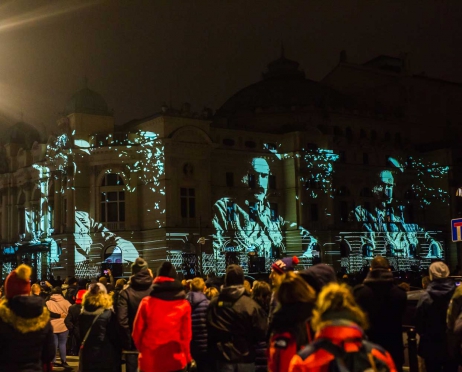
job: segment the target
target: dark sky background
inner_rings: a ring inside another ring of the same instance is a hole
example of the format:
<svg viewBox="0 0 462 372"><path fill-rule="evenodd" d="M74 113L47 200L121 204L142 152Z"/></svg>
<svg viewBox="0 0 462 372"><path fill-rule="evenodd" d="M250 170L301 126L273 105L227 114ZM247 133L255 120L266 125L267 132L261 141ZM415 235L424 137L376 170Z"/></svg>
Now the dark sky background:
<svg viewBox="0 0 462 372"><path fill-rule="evenodd" d="M83 78L87 75L89 87L103 95L115 114L116 123L120 124L158 112L163 101L178 107L189 101L196 112L206 106L216 110L232 95L242 88L259 80L268 63L279 57L281 41L284 45L286 57L298 61L309 79L319 80L336 66L341 49L346 49L349 62L362 63L381 54L396 56L409 53L411 69L414 73L426 72L428 76L462 82L462 1L410 0L278 0L183 0L70 1L12 0L0 4L0 125L4 128L22 119L42 129L52 130L66 103L76 91L83 87Z"/></svg>

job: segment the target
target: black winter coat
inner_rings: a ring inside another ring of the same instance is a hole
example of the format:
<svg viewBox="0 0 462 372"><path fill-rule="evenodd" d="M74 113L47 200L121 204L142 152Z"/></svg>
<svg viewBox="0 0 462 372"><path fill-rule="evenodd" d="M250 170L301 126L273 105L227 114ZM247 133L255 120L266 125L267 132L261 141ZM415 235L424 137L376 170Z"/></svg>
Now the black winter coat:
<svg viewBox="0 0 462 372"><path fill-rule="evenodd" d="M446 317L450 300L455 290L455 285L453 280L448 278L431 281L429 285L417 304L416 313L416 330L420 337L418 353L422 358L432 361L444 361L448 359L449 355L448 353Z"/></svg>
<svg viewBox="0 0 462 372"><path fill-rule="evenodd" d="M192 357L195 359L203 358L207 353L207 328L206 321L207 309L210 302L207 298L204 293L190 291L187 295L187 299L191 305L192 335L191 345L190 349Z"/></svg>
<svg viewBox="0 0 462 372"><path fill-rule="evenodd" d="M40 297L24 296L17 296L8 301L4 299L0 301L0 371L17 372L42 372L43 365L51 363L55 355L55 351L53 330L49 320L49 312L43 305L43 301Z"/></svg>
<svg viewBox="0 0 462 372"><path fill-rule="evenodd" d="M224 287L221 293L211 300L207 313L208 347L210 355L224 362L233 363L254 363L255 359L255 345L260 341L264 341L267 330L267 320L264 312L258 304L245 293L245 288L242 286L236 286Z"/></svg>
<svg viewBox="0 0 462 372"><path fill-rule="evenodd" d="M376 269L369 272L362 285L355 287L353 291L357 303L368 316L370 326L366 333L370 341L380 345L388 351L397 365L402 366L404 362L404 349L402 333L402 327L403 317L406 310L407 298L406 292L395 284L392 272L385 269Z"/></svg>
<svg viewBox="0 0 462 372"><path fill-rule="evenodd" d="M65 324L68 329L70 334L74 336L77 342L80 343L81 338L80 337L80 333L78 324L79 316L81 312L82 306L81 304L74 304L69 307L68 313L64 321Z"/></svg>
<svg viewBox="0 0 462 372"><path fill-rule="evenodd" d="M139 272L131 277L129 286L125 289L121 290L118 297L117 310L117 318L119 326L122 346L123 350L136 350L131 334L133 330L133 323L140 303L142 299L150 294L152 290L152 286L153 278L147 269Z"/></svg>
<svg viewBox="0 0 462 372"><path fill-rule="evenodd" d="M80 358L80 372L119 372L120 368L120 364L121 350L119 344L117 329L117 321L114 312L110 309L95 306L96 301L92 302L89 295L83 305L83 310L79 318L79 328L80 334L83 338L90 327L92 327L89 335L82 350ZM101 314L94 324L92 325L94 318L99 314Z"/></svg>
<svg viewBox="0 0 462 372"><path fill-rule="evenodd" d="M72 284L74 285L71 285L67 288L66 293L64 297L67 300L72 304L75 304L76 297L79 290L78 286L76 284Z"/></svg>

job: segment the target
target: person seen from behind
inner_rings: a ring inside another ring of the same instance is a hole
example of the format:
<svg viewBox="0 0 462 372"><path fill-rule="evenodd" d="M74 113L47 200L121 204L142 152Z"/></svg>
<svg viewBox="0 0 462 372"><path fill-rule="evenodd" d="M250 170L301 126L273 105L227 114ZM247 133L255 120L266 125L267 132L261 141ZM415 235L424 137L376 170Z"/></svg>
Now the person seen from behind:
<svg viewBox="0 0 462 372"><path fill-rule="evenodd" d="M367 328L367 321L366 316L356 303L347 285L332 283L323 288L316 301L311 324L315 332L315 340L297 353L291 360L289 372L301 372L340 371L344 370L351 371L384 371L397 372L394 363L389 353L380 346L366 341L363 329Z"/></svg>
<svg viewBox="0 0 462 372"><path fill-rule="evenodd" d="M268 371L273 372L287 372L292 358L298 351L312 340L312 335L309 322L311 318L316 298L315 292L305 281L301 276L292 272L288 272L284 276L276 292L276 297L278 304L269 327L270 339L268 359Z"/></svg>
<svg viewBox="0 0 462 372"><path fill-rule="evenodd" d="M83 297L87 290L79 290L76 295L74 299L75 303L69 307L67 315L64 320L66 326L69 331L69 337L70 341L68 350L69 348L70 355L77 356L80 348L81 338L79 330L78 320L82 309L82 303Z"/></svg>
<svg viewBox="0 0 462 372"><path fill-rule="evenodd" d="M130 277L128 286L120 291L118 298L117 309L117 318L121 337L122 347L126 352L125 356L127 372L136 372L138 369L138 353L132 338L133 325L141 300L150 294L152 290L153 278L152 272L148 267L147 262L139 256L132 265L131 270L132 276Z"/></svg>
<svg viewBox="0 0 462 372"><path fill-rule="evenodd" d="M370 341L378 344L385 348L391 355L399 372L402 371L402 367L404 363L404 349L402 331L403 317L406 310L407 300L406 292L399 286L394 283L394 278L388 261L385 257L377 256L371 262L371 267L369 273L363 283L355 287L353 291L356 302L367 315L369 322L369 327L366 333Z"/></svg>
<svg viewBox="0 0 462 372"><path fill-rule="evenodd" d="M144 372L159 372L184 371L192 362L190 351L190 344L192 337L191 308L182 285L177 279L176 270L170 262L165 262L159 267L150 295L142 299L134 321L132 337L135 345L139 352L139 371Z"/></svg>
<svg viewBox="0 0 462 372"><path fill-rule="evenodd" d="M233 264L227 267L224 286L220 294L212 299L207 311L208 349L211 357L216 359L216 370L222 372L231 372L235 371L250 372L255 371L255 345L266 338L267 324L265 313L257 303L249 297L244 288L244 272L240 266Z"/></svg>
<svg viewBox="0 0 462 372"><path fill-rule="evenodd" d="M56 319L52 319L51 322L53 329L55 343L55 347L59 350L59 353L61 361L61 365L66 368L70 367L66 360L66 349L67 339L69 332L64 322L64 318L68 315L68 310L71 305L63 296L61 287L56 287L52 290L50 298L46 303L46 305L50 312L59 313L65 316ZM60 365L56 361L56 357L53 361L53 364L57 366Z"/></svg>
<svg viewBox="0 0 462 372"><path fill-rule="evenodd" d="M186 298L191 304L192 331L191 350L191 354L197 365L197 370L200 372L205 372L214 371L210 367L210 358L207 351L207 336L206 313L210 302L204 294L206 288L204 280L197 277L191 280L191 288Z"/></svg>
<svg viewBox="0 0 462 372"><path fill-rule="evenodd" d="M424 359L427 372L453 371L457 371L457 364L454 359L450 358L448 341L446 320L449 304L455 290L455 282L449 277L449 269L445 263L441 262L433 262L429 268L429 275L431 281L423 294L420 298L416 308L416 331L420 336L420 340L418 348L418 355Z"/></svg>
<svg viewBox="0 0 462 372"><path fill-rule="evenodd" d="M266 317L268 317L269 310L272 292L270 286L267 282L263 281L258 281L256 280L253 282L251 298L261 307L264 312ZM258 343L255 348L256 355L255 364L255 372L268 372L267 361L267 341L265 340Z"/></svg>
<svg viewBox="0 0 462 372"><path fill-rule="evenodd" d="M207 287L205 293L207 299L212 300L214 297L219 295L219 290L217 288L213 287Z"/></svg>
<svg viewBox="0 0 462 372"><path fill-rule="evenodd" d="M112 296L108 294L105 286L101 283L92 283L83 297L82 302L82 310L79 316L78 321L79 332L81 340L79 364L79 372L120 372L120 367L121 351L119 337L117 330L117 322L115 314L113 310Z"/></svg>
<svg viewBox="0 0 462 372"><path fill-rule="evenodd" d="M21 264L7 276L4 286L6 296L0 300L0 371L19 372L39 372L52 370L51 363L55 355L56 350L53 335L53 329L50 322L49 312L44 305L43 299L37 296L30 296L30 279L32 270L29 266Z"/></svg>

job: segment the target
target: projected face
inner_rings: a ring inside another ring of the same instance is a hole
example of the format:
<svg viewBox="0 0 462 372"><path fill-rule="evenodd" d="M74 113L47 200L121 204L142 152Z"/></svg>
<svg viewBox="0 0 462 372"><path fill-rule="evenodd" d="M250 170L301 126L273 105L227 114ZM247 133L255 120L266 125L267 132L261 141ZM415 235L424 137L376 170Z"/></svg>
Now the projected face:
<svg viewBox="0 0 462 372"><path fill-rule="evenodd" d="M268 164L266 160L262 158L254 158L251 163L251 167L250 169L249 176L255 178L255 189L254 198L258 201L263 202L267 194L270 169Z"/></svg>
<svg viewBox="0 0 462 372"><path fill-rule="evenodd" d="M383 170L385 171L380 172L379 179L379 183L373 188L373 192L378 198L387 203L389 203L392 201L393 197L394 178L392 172L388 170Z"/></svg>

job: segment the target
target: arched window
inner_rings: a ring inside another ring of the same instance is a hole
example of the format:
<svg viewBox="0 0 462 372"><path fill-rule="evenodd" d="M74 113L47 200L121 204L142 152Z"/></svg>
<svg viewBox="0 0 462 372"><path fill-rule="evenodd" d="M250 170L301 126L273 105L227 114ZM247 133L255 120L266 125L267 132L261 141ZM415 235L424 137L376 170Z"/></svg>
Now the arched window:
<svg viewBox="0 0 462 372"><path fill-rule="evenodd" d="M101 184L101 189L100 220L105 223L107 228L110 230L124 230L125 214L125 200L124 183L122 178L117 174L111 173L105 175Z"/></svg>

